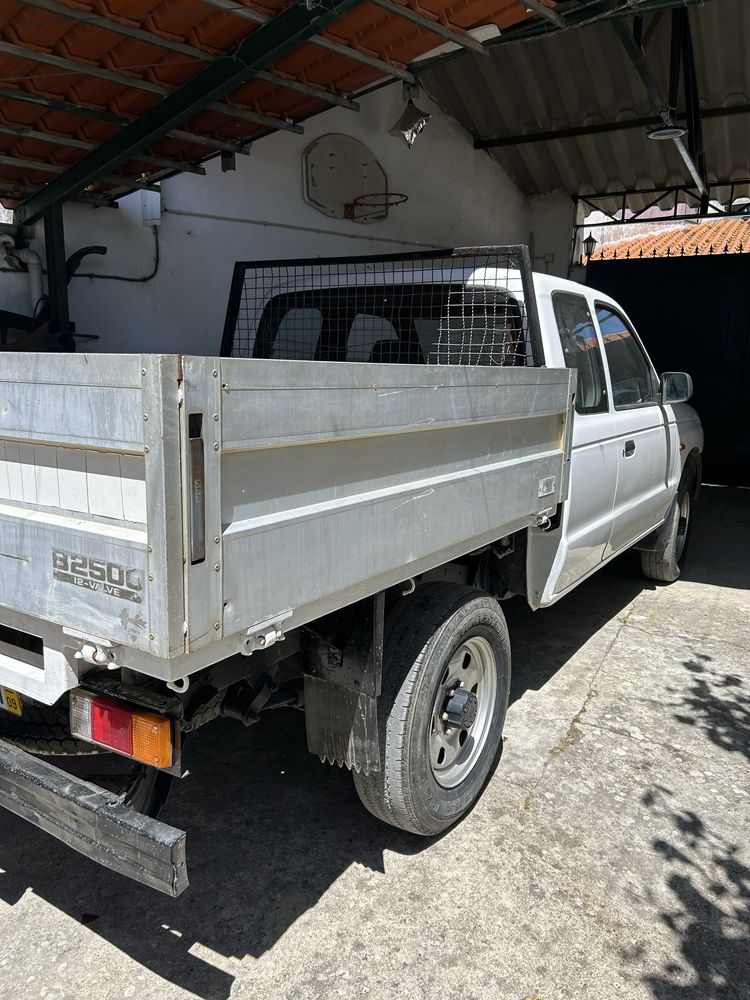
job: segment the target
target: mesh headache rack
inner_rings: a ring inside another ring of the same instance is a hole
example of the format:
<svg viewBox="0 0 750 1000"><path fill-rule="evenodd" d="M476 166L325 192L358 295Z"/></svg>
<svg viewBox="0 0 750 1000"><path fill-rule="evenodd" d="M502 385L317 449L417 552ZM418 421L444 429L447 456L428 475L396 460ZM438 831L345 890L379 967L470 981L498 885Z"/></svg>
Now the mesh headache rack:
<svg viewBox="0 0 750 1000"><path fill-rule="evenodd" d="M396 255L236 263L221 348L223 356L296 360L458 365L543 365L529 254L525 245L444 250Z"/></svg>

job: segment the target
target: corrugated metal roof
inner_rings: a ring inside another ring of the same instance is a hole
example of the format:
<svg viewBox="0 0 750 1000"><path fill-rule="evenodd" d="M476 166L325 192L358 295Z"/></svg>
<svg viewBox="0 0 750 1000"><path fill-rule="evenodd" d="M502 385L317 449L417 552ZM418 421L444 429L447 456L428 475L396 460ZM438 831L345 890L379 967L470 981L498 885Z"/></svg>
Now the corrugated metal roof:
<svg viewBox="0 0 750 1000"><path fill-rule="evenodd" d="M601 23L544 38L493 46L488 60L464 53L419 75L429 94L448 112L456 117L475 138L497 138L654 116L654 109L611 24ZM691 181L673 142L646 140L644 127L498 148L488 150L528 195L563 191L569 194L664 187ZM745 0L708 0L703 6L689 8L702 108L717 108L750 103L750 61L746 55L750 32L750 4ZM703 136L709 181L750 178L750 132L748 115L703 119ZM670 17L666 11L646 16L644 34L647 61L665 96L668 92L670 49ZM641 208L649 198L630 198L631 208Z"/></svg>
<svg viewBox="0 0 750 1000"><path fill-rule="evenodd" d="M64 170L203 68L215 56L229 53L258 26L247 15L269 18L289 6L282 0L263 0L262 8L242 0L230 3L217 0L109 0L3 0L0 11L0 196L18 200ZM223 99L227 111L215 111L216 103L119 169L117 177L100 180L96 189L114 196L132 188L134 183L158 179L171 166L196 164L226 144L245 143L276 128L285 128L330 105L324 94L309 96L283 85L280 76L339 95L350 95L387 75L385 70L308 41ZM324 32L324 37L399 68L443 42L438 35L365 1ZM493 23L503 30L530 17L518 0L421 0L420 11L446 25L464 29ZM58 102L52 108L38 101Z"/></svg>
<svg viewBox="0 0 750 1000"><path fill-rule="evenodd" d="M625 239L598 247L591 257L592 261L615 259L641 259L645 257L693 256L750 253L750 217L706 221L690 225L676 227L657 233Z"/></svg>

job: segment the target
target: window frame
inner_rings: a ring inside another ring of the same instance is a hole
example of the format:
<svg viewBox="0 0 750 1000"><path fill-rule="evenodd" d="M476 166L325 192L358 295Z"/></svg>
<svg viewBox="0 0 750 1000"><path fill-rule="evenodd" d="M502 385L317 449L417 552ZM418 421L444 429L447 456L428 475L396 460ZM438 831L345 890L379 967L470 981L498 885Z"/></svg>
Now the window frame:
<svg viewBox="0 0 750 1000"><path fill-rule="evenodd" d="M609 372L606 361L604 348L599 328L591 309L591 303L589 299L584 293L565 289L554 289L550 297L555 328L565 367L565 351L562 340L562 336L555 308L555 299L562 296L583 300L591 322L591 327L596 339L596 349L598 354L602 393L599 405L595 408L579 408L580 396L578 390L578 380L576 385L575 408L576 415L584 417L611 412L611 388L609 380ZM568 368L578 373L578 369Z"/></svg>
<svg viewBox="0 0 750 1000"><path fill-rule="evenodd" d="M643 344L633 325L625 315L618 305L598 299L594 299L594 310L598 334L603 350L603 355L606 366L607 376L610 384L612 405L615 412L661 405L659 393L659 377ZM651 388L654 398L651 400L617 405L615 398L614 383L606 349L606 343L599 319L598 312L599 308L605 309L622 321L624 327L628 330L643 358L650 376Z"/></svg>

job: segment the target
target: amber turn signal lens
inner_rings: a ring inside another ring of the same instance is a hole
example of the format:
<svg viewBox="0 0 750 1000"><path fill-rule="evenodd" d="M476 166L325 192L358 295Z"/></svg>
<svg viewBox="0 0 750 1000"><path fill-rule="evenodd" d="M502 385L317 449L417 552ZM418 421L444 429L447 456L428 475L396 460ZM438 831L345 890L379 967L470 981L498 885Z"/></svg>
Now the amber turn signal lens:
<svg viewBox="0 0 750 1000"><path fill-rule="evenodd" d="M134 713L132 717L132 756L143 763L162 768L170 767L172 763L172 743L171 720L151 713Z"/></svg>

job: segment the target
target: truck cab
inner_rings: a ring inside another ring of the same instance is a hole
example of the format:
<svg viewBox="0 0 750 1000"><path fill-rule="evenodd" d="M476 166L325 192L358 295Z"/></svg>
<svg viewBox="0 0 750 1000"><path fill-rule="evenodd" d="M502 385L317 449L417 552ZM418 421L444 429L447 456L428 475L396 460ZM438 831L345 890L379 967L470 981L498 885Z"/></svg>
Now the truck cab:
<svg viewBox="0 0 750 1000"><path fill-rule="evenodd" d="M700 458L704 440L698 415L687 403L669 403L672 381L670 376L660 380L633 325L622 307L606 294L581 284L544 274L535 274L534 281L546 362L550 367L563 366L577 370L577 381L572 428L569 492L559 527L559 543L544 583L528 596L534 607L552 604L615 555L645 540L665 521L682 476L687 473L694 492L700 482Z"/></svg>

